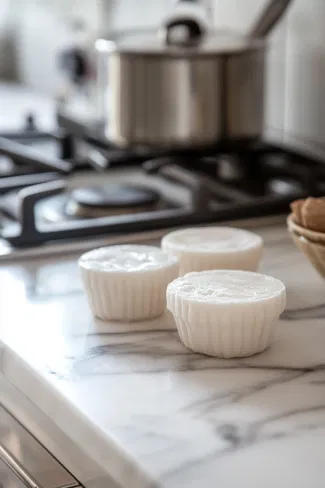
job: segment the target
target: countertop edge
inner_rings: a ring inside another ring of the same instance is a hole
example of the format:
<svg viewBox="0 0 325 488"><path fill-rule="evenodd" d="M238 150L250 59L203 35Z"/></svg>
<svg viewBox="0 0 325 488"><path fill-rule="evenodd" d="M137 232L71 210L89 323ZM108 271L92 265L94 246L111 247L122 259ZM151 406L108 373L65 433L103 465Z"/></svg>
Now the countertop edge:
<svg viewBox="0 0 325 488"><path fill-rule="evenodd" d="M51 453L87 488L107 488L109 482L109 487L128 488L158 488L158 484L139 468L134 460L119 446L115 442L104 435L97 426L81 413L76 411L72 405L48 382L37 373L31 366L27 364L6 344L2 342L2 349L0 343L0 391L4 390L4 397L0 401ZM31 419L31 415L26 415L13 404L18 400L27 405L30 413L41 415L43 424L49 427L48 433L41 429L36 429L27 419ZM54 444L50 439L54 436L59 444L64 445L62 437L63 435L73 451L78 450L78 455L82 455L85 462L78 466L73 460L75 456L69 451L73 458L69 461L66 457L67 449L56 449ZM34 403L37 397L37 405ZM111 459L110 463L106 459ZM36 396L37 389L39 394Z"/></svg>

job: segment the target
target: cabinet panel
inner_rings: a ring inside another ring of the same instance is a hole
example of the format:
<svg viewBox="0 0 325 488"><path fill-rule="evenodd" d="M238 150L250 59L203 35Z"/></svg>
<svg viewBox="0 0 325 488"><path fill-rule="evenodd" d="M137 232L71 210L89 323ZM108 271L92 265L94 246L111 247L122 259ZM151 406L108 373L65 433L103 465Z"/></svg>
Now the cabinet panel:
<svg viewBox="0 0 325 488"><path fill-rule="evenodd" d="M71 475L40 443L9 414L4 408L0 406L0 457L6 458L6 453L10 462L10 457L17 465L19 470L19 467L31 477L40 488L55 488L74 487L78 485L77 481ZM2 487L0 482L0 488Z"/></svg>

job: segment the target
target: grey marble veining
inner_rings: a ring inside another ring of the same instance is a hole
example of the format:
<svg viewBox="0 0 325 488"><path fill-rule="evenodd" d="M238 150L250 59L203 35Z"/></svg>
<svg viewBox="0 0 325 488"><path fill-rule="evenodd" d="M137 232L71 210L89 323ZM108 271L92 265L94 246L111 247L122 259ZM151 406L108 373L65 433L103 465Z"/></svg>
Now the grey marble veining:
<svg viewBox="0 0 325 488"><path fill-rule="evenodd" d="M261 269L283 280L288 288L288 306L276 327L272 347L260 355L238 360L222 360L191 353L180 342L170 314L153 321L134 324L108 324L92 319L82 290L75 258L34 262L0 267L0 324L3 340L1 370L4 376L48 417L120 486L125 487L212 487L231 488L239 486L262 487L323 487L325 478L325 451L323 447L325 430L325 284L291 242L284 224L260 226L256 229L266 240L266 250Z"/></svg>

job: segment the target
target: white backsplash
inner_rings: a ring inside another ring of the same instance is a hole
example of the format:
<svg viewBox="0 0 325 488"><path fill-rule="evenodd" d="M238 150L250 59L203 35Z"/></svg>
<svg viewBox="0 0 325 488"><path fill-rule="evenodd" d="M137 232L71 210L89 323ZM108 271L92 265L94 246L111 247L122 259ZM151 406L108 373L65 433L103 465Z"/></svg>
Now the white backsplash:
<svg viewBox="0 0 325 488"><path fill-rule="evenodd" d="M286 103L285 126L288 134L307 141L316 142L325 152L325 20L325 0L295 0L292 10L289 14L288 23L288 40L286 56L287 62L287 78L285 95Z"/></svg>
<svg viewBox="0 0 325 488"><path fill-rule="evenodd" d="M157 25L168 10L168 6L172 4L171 0L151 0L153 1L145 0L113 0L112 5L111 26L115 29L125 29L133 27L145 27Z"/></svg>
<svg viewBox="0 0 325 488"><path fill-rule="evenodd" d="M246 30L252 23L263 6L265 0L246 0L242 1L230 0L226 1L222 0L214 0L214 23L217 25L225 25L238 30Z"/></svg>
<svg viewBox="0 0 325 488"><path fill-rule="evenodd" d="M26 2L21 2L21 14L19 18L17 32L17 49L20 80L39 91L51 94L56 93L58 85L58 61L57 56L58 52L69 40L69 22L73 19L82 20L87 26L89 37L93 36L95 38L101 24L100 11L101 0L30 0Z"/></svg>

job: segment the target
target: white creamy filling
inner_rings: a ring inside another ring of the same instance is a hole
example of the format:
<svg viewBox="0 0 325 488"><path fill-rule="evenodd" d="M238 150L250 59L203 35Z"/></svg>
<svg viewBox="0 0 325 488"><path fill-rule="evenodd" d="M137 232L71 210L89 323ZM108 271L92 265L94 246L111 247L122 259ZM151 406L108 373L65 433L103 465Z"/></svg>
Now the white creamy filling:
<svg viewBox="0 0 325 488"><path fill-rule="evenodd" d="M278 295L285 290L282 282L272 277L256 273L232 270L216 270L189 274L176 280L169 286L169 290L186 299L194 301L213 303L237 303L261 300Z"/></svg>
<svg viewBox="0 0 325 488"><path fill-rule="evenodd" d="M80 258L79 263L82 267L93 270L104 271L114 271L135 272L151 270L176 264L177 260L175 257L171 256L157 248L152 246L132 245L122 245L120 246L112 246L98 249L88 252Z"/></svg>
<svg viewBox="0 0 325 488"><path fill-rule="evenodd" d="M233 251L245 249L258 246L262 244L262 239L258 235L239 229L227 227L210 227L208 228L196 228L177 231L170 234L165 238L165 243L179 250L189 251L204 252Z"/></svg>

